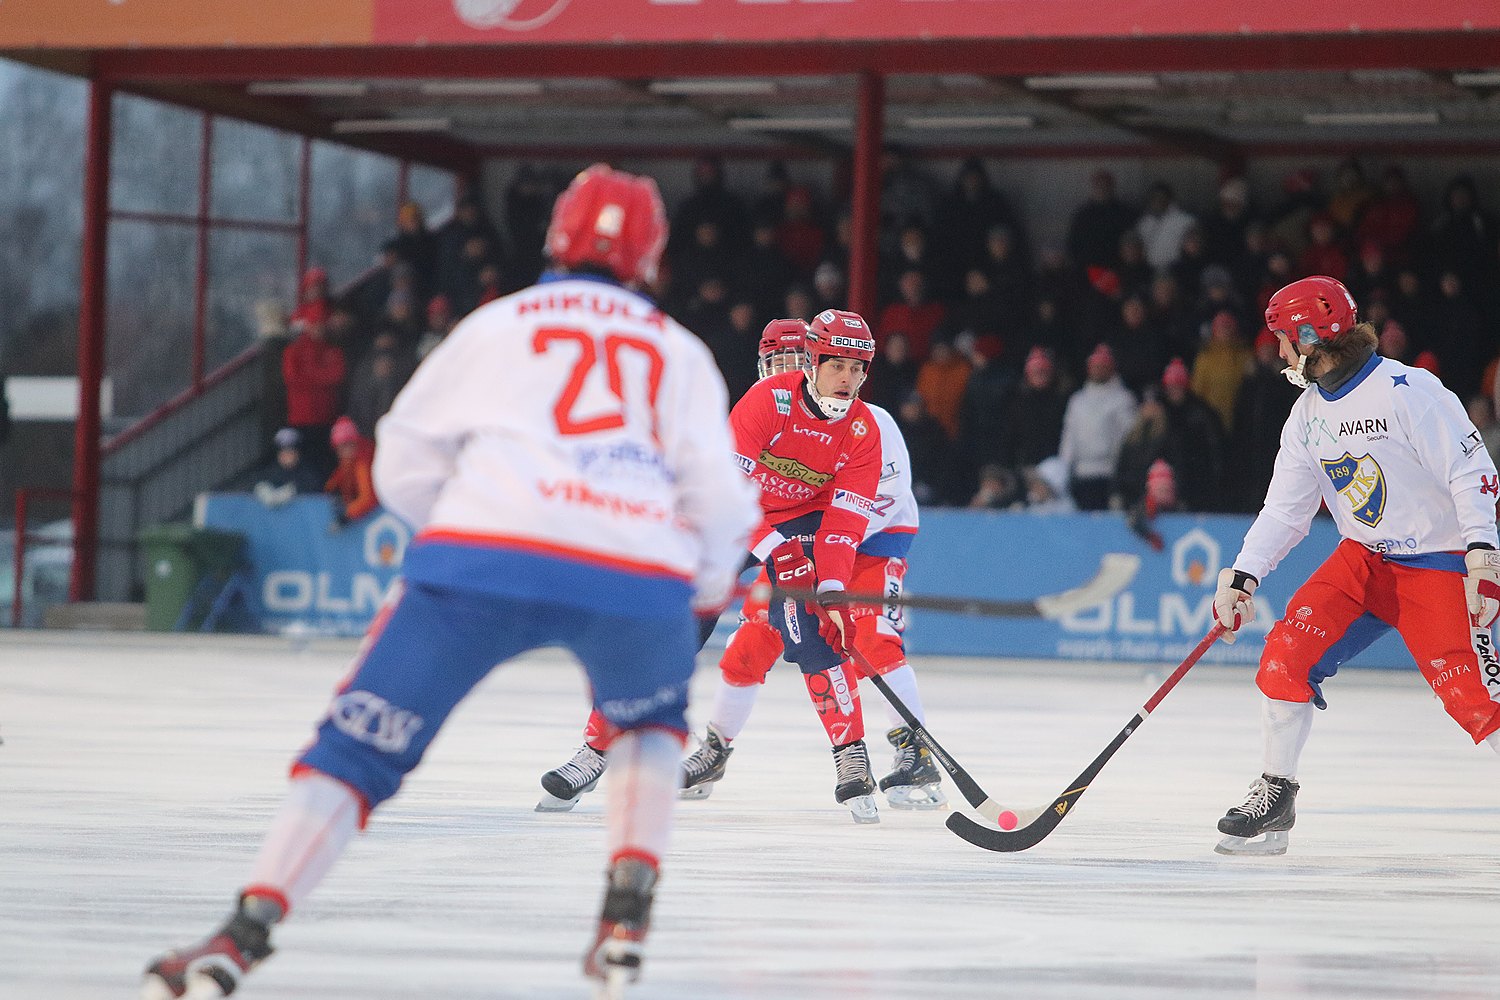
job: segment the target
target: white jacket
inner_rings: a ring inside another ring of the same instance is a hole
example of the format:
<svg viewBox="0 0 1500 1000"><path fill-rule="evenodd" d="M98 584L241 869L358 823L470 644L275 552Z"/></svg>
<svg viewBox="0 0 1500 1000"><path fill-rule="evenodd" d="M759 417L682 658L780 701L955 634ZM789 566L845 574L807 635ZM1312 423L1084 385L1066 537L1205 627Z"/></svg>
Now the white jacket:
<svg viewBox="0 0 1500 1000"><path fill-rule="evenodd" d="M1135 417L1137 406L1135 398L1117 375L1103 383L1087 382L1070 397L1065 412L1059 454L1072 477L1084 479L1108 478L1114 475L1121 448Z"/></svg>

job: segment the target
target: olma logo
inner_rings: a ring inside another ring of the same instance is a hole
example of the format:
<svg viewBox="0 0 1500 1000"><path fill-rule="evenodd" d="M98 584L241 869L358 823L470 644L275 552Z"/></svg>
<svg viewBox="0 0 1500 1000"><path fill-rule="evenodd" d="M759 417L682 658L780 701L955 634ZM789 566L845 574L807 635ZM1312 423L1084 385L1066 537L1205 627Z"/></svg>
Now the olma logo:
<svg viewBox="0 0 1500 1000"><path fill-rule="evenodd" d="M366 524L360 543L360 552L367 570L345 574L326 570L288 569L272 571L266 575L261 592L261 601L267 612L278 615L372 615L385 601L389 584L392 572L400 568L410 537L410 532L403 522L388 512L383 512Z"/></svg>

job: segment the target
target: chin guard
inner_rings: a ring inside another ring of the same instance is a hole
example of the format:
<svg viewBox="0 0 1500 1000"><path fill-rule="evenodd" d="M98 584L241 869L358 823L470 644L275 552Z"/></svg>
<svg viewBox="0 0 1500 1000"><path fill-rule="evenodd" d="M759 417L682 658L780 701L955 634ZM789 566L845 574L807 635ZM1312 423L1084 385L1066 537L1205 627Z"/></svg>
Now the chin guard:
<svg viewBox="0 0 1500 1000"><path fill-rule="evenodd" d="M1302 373L1308 359L1308 355L1299 355L1298 362L1295 366L1289 366L1283 369L1282 373L1292 385L1302 389L1307 388L1312 382Z"/></svg>

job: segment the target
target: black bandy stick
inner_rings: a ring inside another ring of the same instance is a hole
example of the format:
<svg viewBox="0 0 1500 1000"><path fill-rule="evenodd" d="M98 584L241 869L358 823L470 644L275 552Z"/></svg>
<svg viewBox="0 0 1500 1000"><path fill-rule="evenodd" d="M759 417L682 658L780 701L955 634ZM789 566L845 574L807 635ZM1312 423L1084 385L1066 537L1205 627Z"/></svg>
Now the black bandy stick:
<svg viewBox="0 0 1500 1000"><path fill-rule="evenodd" d="M1181 664L1156 691L1144 706L1113 740L1071 784L1067 789L1047 806L1001 814L996 822L1000 829L983 826L961 813L951 813L945 822L948 828L958 836L976 846L995 852L1019 852L1034 846L1048 836L1071 811L1072 807L1111 758L1224 631L1223 626L1215 624Z"/></svg>

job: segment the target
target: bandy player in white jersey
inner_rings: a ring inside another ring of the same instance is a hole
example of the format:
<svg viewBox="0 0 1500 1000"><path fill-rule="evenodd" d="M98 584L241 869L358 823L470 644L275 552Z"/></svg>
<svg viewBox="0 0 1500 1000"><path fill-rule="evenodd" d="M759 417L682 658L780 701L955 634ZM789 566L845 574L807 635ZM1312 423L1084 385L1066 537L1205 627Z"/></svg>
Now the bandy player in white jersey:
<svg viewBox="0 0 1500 1000"><path fill-rule="evenodd" d="M1304 389L1285 425L1266 500L1232 566L1220 573L1213 613L1228 637L1254 617L1253 595L1259 583L1304 536L1320 505L1327 505L1343 538L1339 546L1289 600L1285 617L1270 628L1256 680L1263 696L1264 774L1252 783L1249 797L1220 820L1220 853L1284 854L1295 817L1298 760L1311 728L1314 705L1325 707L1320 686L1340 665L1392 627L1397 630L1444 709L1476 743L1486 741L1500 753L1500 670L1490 629L1500 611L1500 554L1497 550L1496 507L1500 477L1458 398L1429 372L1378 356L1374 327L1357 323L1355 303L1343 285L1330 277L1312 277L1292 283L1273 295L1266 311L1267 327L1278 336L1289 379Z"/></svg>
<svg viewBox="0 0 1500 1000"><path fill-rule="evenodd" d="M720 658L720 676L703 746L686 761L684 798L704 798L723 774L731 743L744 728L771 667L783 650L782 639L768 619L769 584L763 572L756 580L742 610L742 621ZM880 430L882 465L878 496L855 560L850 591L900 597L906 572L906 558L920 523L908 452L896 421L882 407L868 406ZM905 624L900 606L866 605L850 608L858 626L854 643L866 663L885 680L918 719L925 723L915 673L906 660L903 639ZM900 809L935 809L945 804L940 770L895 709L886 704L890 723L886 738L896 750L892 770L878 782L891 806ZM857 677L867 676L862 664L850 661L841 665L842 676L806 675L809 693L834 746L865 736ZM768 323L760 347L759 374L761 378L802 369L806 323L795 318ZM755 541L751 551L763 558L786 539L773 530Z"/></svg>
<svg viewBox="0 0 1500 1000"><path fill-rule="evenodd" d="M395 794L460 700L497 665L537 646L563 645L580 659L604 721L612 773L607 810L608 865L602 913L583 968L611 998L638 975L659 862L667 847L686 730L687 691L698 645L695 612L717 616L730 597L750 531L760 518L755 491L734 463L725 386L706 347L632 288L652 281L666 238L665 214L654 182L598 165L580 173L555 204L546 244L554 268L541 283L476 309L425 360L378 425L374 477L380 500L417 530L404 558L402 588L381 611L309 746L293 764L291 785L228 922L197 945L164 955L147 968L145 998L212 997L233 993L241 976L270 954L270 929L307 898L375 808Z"/></svg>

